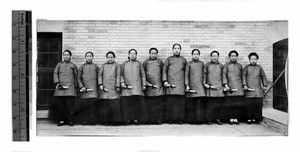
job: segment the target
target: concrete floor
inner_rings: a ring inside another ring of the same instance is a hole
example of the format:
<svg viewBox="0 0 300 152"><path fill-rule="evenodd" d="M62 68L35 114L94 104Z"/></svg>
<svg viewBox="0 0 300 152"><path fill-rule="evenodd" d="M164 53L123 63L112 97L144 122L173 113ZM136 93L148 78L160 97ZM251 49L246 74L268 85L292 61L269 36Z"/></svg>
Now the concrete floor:
<svg viewBox="0 0 300 152"><path fill-rule="evenodd" d="M63 126L59 127L54 123L46 119L37 119L37 136L75 136L79 135L88 136L147 136L283 136L283 134L260 124L253 124L249 125L245 123L240 123L240 125L231 125L227 124L219 125L215 124L211 125L202 124L204 125L193 125L187 124L179 125L175 124L149 125L141 125L137 126L133 125L125 126L101 126L103 125L89 126L75 125L71 127L69 126Z"/></svg>

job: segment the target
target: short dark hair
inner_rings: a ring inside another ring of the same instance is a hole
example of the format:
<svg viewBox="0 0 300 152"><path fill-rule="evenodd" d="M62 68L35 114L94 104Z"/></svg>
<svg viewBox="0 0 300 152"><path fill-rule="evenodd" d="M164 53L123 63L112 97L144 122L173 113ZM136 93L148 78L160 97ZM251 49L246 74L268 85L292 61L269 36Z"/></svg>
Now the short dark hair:
<svg viewBox="0 0 300 152"><path fill-rule="evenodd" d="M157 54L158 52L157 48L150 48L149 50L149 54L150 54L152 50L156 50Z"/></svg>
<svg viewBox="0 0 300 152"><path fill-rule="evenodd" d="M175 46L177 45L181 48L179 49L182 50L182 48L180 44L176 43L174 44L173 44L172 48L173 50Z"/></svg>
<svg viewBox="0 0 300 152"><path fill-rule="evenodd" d="M106 57L108 57L109 54L112 54L115 59L115 53L112 51L110 51L106 53Z"/></svg>
<svg viewBox="0 0 300 152"><path fill-rule="evenodd" d="M198 52L200 56L200 51L197 49L193 49L191 53L193 55L194 52L197 51L198 51Z"/></svg>
<svg viewBox="0 0 300 152"><path fill-rule="evenodd" d="M71 57L72 55L72 54L70 50L65 50L64 49L63 54L66 52L68 52Z"/></svg>
<svg viewBox="0 0 300 152"><path fill-rule="evenodd" d="M219 52L215 50L211 52L210 55L211 57L213 53L217 53L219 57Z"/></svg>
<svg viewBox="0 0 300 152"><path fill-rule="evenodd" d="M238 52L235 50L233 50L229 52L228 56L230 57L232 53L234 53L238 56L239 56Z"/></svg>
<svg viewBox="0 0 300 152"><path fill-rule="evenodd" d="M94 58L94 54L90 51L89 51L85 53L85 58L89 52Z"/></svg>
<svg viewBox="0 0 300 152"><path fill-rule="evenodd" d="M255 52L251 52L248 56L249 61L251 56L256 56L257 59L259 59L259 57L257 53Z"/></svg>
<svg viewBox="0 0 300 152"><path fill-rule="evenodd" d="M136 55L137 53L138 52L134 49L130 49L128 52L129 55L131 51L135 51Z"/></svg>

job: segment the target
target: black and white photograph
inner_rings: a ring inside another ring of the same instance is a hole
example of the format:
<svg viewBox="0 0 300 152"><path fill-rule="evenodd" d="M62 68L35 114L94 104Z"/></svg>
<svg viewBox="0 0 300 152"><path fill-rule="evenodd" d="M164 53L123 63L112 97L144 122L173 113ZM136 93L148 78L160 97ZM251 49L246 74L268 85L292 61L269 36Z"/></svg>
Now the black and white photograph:
<svg viewBox="0 0 300 152"><path fill-rule="evenodd" d="M299 133L298 108L299 72L298 68L299 48L299 10L297 1L265 0L108 0L62 1L58 0L44 1L28 1L14 0L2 4L0 11L2 21L0 25L2 50L0 63L2 71L1 78L1 96L4 100L0 103L1 141L0 151L16 152L91 151L154 152L185 151L191 152L206 151L243 151L247 152L260 151L280 152L285 151L297 151Z"/></svg>
<svg viewBox="0 0 300 152"><path fill-rule="evenodd" d="M288 136L288 98L287 93L288 83L287 79L288 45L288 20L252 21L188 21L126 20L37 20L37 131L38 136L84 135L137 136Z"/></svg>

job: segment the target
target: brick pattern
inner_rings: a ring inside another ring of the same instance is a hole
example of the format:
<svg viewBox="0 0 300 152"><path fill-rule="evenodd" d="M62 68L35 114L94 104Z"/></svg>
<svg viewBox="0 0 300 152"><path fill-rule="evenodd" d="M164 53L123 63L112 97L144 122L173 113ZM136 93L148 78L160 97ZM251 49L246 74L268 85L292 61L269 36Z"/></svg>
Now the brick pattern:
<svg viewBox="0 0 300 152"><path fill-rule="evenodd" d="M75 21L65 21L63 32L63 50L69 49L74 53L72 61L79 66L84 62L84 53L91 50L95 55L94 62L100 66L106 61L105 54L109 51L114 51L117 57L116 62L121 63L127 60L127 54L129 49L133 48L138 51L138 61L144 61L148 56L148 52L149 48L154 47L158 48L159 52L159 57L164 61L168 56L172 55L172 44L177 43L182 44L182 54L188 61L191 60L191 52L195 47L201 51L200 59L205 63L209 61L209 56L211 51L216 50L220 51L220 62L224 64L229 61L228 56L229 51L236 49L239 53L239 62L244 66L249 63L247 56L252 51L257 52L260 57L258 64L262 65L267 75L268 80L272 82L272 44L269 43L266 37L266 29L269 21L201 21L126 21L86 21L82 20Z"/></svg>

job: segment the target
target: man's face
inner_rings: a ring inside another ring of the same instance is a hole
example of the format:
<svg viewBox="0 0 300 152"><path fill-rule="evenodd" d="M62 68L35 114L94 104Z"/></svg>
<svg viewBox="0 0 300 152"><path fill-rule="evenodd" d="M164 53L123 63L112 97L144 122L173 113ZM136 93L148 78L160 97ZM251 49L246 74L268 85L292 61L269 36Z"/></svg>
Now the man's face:
<svg viewBox="0 0 300 152"><path fill-rule="evenodd" d="M114 54L109 54L108 53L107 58L108 63L113 63L115 59L113 55Z"/></svg>
<svg viewBox="0 0 300 152"><path fill-rule="evenodd" d="M66 61L70 60L71 56L70 56L69 52L64 52L63 55L63 59Z"/></svg>
<svg viewBox="0 0 300 152"><path fill-rule="evenodd" d="M230 57L230 61L234 61L233 62L237 61L237 60L238 57L236 53L231 53Z"/></svg>
<svg viewBox="0 0 300 152"><path fill-rule="evenodd" d="M180 55L181 51L181 49L179 45L175 45L173 49L173 54L176 55Z"/></svg>
<svg viewBox="0 0 300 152"><path fill-rule="evenodd" d="M194 60L198 60L200 55L198 51L194 51L192 55L192 57Z"/></svg>
<svg viewBox="0 0 300 152"><path fill-rule="evenodd" d="M219 57L217 53L212 53L211 60L211 61L216 62L217 62Z"/></svg>
<svg viewBox="0 0 300 152"><path fill-rule="evenodd" d="M86 62L92 62L93 58L93 55L91 53L87 53L89 54L86 54L85 59L86 57Z"/></svg>
<svg viewBox="0 0 300 152"><path fill-rule="evenodd" d="M131 60L135 60L137 56L136 52L134 51L130 51L129 56L129 57Z"/></svg>
<svg viewBox="0 0 300 152"><path fill-rule="evenodd" d="M151 60L152 58L153 60L158 58L157 57L158 54L156 50L151 50L149 55Z"/></svg>
<svg viewBox="0 0 300 152"><path fill-rule="evenodd" d="M250 64L255 65L256 65L257 61L258 60L256 56L252 55L249 60L250 62Z"/></svg>

